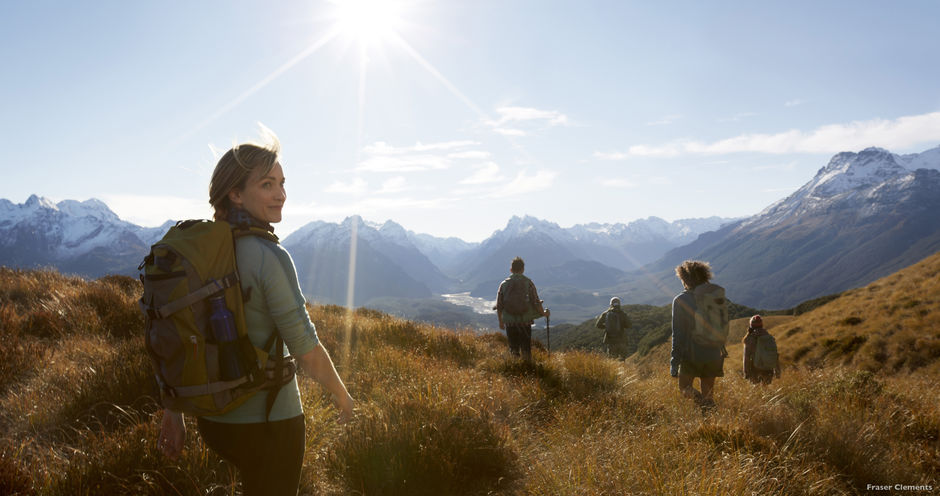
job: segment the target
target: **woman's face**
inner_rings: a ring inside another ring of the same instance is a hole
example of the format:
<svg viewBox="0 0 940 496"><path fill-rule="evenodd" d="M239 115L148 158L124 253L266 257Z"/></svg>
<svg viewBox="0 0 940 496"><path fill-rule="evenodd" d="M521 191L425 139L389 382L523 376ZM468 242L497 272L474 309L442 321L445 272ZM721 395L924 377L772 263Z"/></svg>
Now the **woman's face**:
<svg viewBox="0 0 940 496"><path fill-rule="evenodd" d="M286 192L284 188L285 181L281 165L275 162L274 167L263 177L257 168L249 175L243 190L232 190L229 194L229 198L232 204L245 210L258 220L269 223L276 223L281 221L282 215L282 208L286 200Z"/></svg>

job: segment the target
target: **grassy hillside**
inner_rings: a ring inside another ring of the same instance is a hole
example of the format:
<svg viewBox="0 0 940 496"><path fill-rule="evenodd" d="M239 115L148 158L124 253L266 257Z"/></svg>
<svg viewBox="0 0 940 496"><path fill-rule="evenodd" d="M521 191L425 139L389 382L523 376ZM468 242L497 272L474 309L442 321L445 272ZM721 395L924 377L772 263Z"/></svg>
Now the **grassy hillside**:
<svg viewBox="0 0 940 496"><path fill-rule="evenodd" d="M788 361L813 367L843 365L873 372L892 373L924 370L934 376L940 374L940 252L892 275L880 279L864 287L845 292L838 298L778 328L775 332L780 350Z"/></svg>
<svg viewBox="0 0 940 496"><path fill-rule="evenodd" d="M536 348L534 365L508 358L505 337L499 334L473 335L406 321L373 311L322 306L307 308L358 405L357 417L342 427L320 388L305 376L300 381L307 417L307 447L301 494L507 494L511 495L606 494L863 494L868 484L899 483L940 487L940 416L936 366L917 367L912 374L877 374L847 366L815 368L787 367L781 380L766 388L745 382L730 364L716 391L717 409L705 415L678 394L665 362L666 346L658 346L644 358L620 363L583 350L548 354ZM159 421L135 303L139 288L135 280L116 276L88 283L51 272L0 270L0 494L234 494L238 483L230 467L203 446L192 422L183 457L175 463L162 458L154 446ZM775 330L801 323L806 316L775 324Z"/></svg>

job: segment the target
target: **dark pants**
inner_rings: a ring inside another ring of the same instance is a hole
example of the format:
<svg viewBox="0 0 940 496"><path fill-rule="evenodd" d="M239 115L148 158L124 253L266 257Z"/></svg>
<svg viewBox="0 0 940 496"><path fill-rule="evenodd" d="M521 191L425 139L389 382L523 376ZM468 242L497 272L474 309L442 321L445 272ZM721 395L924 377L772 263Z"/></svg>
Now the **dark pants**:
<svg viewBox="0 0 940 496"><path fill-rule="evenodd" d="M199 418L198 427L204 441L211 449L238 469L242 482L244 496L267 495L284 495L297 496L305 445L305 417L301 415L290 419L265 423L237 424L215 422Z"/></svg>
<svg viewBox="0 0 940 496"><path fill-rule="evenodd" d="M509 344L510 352L513 356L521 356L526 360L531 360L531 324L506 324L506 332Z"/></svg>

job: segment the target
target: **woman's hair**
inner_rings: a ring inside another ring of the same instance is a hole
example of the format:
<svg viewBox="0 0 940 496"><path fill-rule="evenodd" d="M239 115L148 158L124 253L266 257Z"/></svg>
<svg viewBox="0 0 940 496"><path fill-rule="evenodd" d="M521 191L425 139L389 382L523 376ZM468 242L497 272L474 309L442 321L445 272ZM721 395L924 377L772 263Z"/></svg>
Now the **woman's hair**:
<svg viewBox="0 0 940 496"><path fill-rule="evenodd" d="M701 284L706 283L712 278L711 268L707 262L688 260L676 267L675 272L678 277L686 289L692 289Z"/></svg>
<svg viewBox="0 0 940 496"><path fill-rule="evenodd" d="M251 173L257 169L262 177L266 175L279 160L280 146L279 140L272 132L268 131L266 137L270 142L266 144L247 143L235 145L220 158L211 177L209 188L209 202L215 210L214 216L215 220L225 220L231 207L231 203L228 196L230 191L244 189L247 180Z"/></svg>

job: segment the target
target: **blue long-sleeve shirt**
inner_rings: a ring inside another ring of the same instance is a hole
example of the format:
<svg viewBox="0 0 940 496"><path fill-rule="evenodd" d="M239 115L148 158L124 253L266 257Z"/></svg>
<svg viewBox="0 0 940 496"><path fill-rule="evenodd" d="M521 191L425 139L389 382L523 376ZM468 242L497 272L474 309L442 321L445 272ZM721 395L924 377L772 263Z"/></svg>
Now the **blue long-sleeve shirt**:
<svg viewBox="0 0 940 496"><path fill-rule="evenodd" d="M304 298L301 292L293 262L289 254L281 245L257 236L246 236L236 239L236 257L238 264L238 271L243 291L251 291L251 296L245 305L245 313L248 337L255 346L262 348L272 333L276 332L283 338L287 352L295 356L300 356L314 349L319 342L316 330L306 311ZM225 414L206 418L213 421L227 423L264 423L267 391L259 391L237 408ZM281 388L274 403L269 420L276 421L294 417L303 413L296 375L292 381Z"/></svg>

